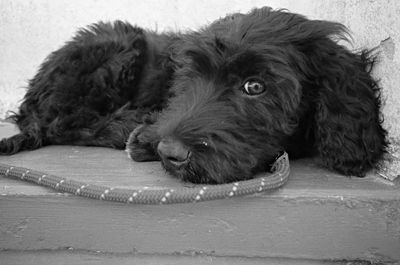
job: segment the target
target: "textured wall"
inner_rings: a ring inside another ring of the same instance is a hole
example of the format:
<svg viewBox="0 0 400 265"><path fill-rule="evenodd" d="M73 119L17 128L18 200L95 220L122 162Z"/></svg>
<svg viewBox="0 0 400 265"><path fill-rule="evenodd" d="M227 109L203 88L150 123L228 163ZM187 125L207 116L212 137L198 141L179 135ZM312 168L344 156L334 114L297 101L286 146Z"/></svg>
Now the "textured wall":
<svg viewBox="0 0 400 265"><path fill-rule="evenodd" d="M315 16L320 18L339 21L347 26L353 34L354 39L353 44L353 48L368 47L368 48L377 47L380 54L380 61L374 73L375 77L380 79L380 83L383 88L383 93L385 126L389 131L391 138L399 143L400 141L400 92L399 88L400 80L400 1L394 0L324 0L315 2L310 10Z"/></svg>
<svg viewBox="0 0 400 265"><path fill-rule="evenodd" d="M376 77L380 79L383 87L385 124L393 138L400 142L400 122L396 122L400 117L400 92L397 85L400 81L400 55L398 50L400 46L400 1L394 0L286 0L277 1L225 0L214 1L196 0L148 0L144 1L126 0L87 0L83 1L77 0L0 0L0 118L4 117L6 109L15 109L25 90L27 80L33 76L38 66L48 53L61 46L64 41L68 40L76 29L99 20L107 20L122 19L151 29L168 30L195 28L231 12L238 11L246 12L252 8L267 5L277 8L286 8L291 11L301 13L316 19L327 19L342 22L351 29L354 37L353 48L368 47L377 47L381 54L381 61L375 72Z"/></svg>

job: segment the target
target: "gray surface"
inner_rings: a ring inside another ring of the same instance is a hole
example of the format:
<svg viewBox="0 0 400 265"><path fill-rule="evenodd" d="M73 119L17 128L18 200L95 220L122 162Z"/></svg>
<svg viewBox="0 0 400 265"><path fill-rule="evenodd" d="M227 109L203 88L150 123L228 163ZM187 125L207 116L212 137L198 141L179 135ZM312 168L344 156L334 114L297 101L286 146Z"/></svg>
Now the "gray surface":
<svg viewBox="0 0 400 265"><path fill-rule="evenodd" d="M339 262L296 259L274 258L257 258L235 257L219 257L190 253L183 255L157 255L127 254L118 254L98 252L90 252L70 249L59 251L34 251L20 252L12 251L0 253L0 265L49 265L81 264L90 265L108 265L112 264L123 265L130 265L134 264L147 265L209 265L213 264L222 265L258 265L262 264L275 265L369 265L369 263L361 262L337 261Z"/></svg>
<svg viewBox="0 0 400 265"><path fill-rule="evenodd" d="M313 160L292 161L292 174L287 186L274 192L255 196L194 204L149 206L129 205L84 199L71 195L65 195L23 182L0 178L0 249L41 251L51 249L58 250L68 248L115 253L133 253L155 255L197 253L213 256L242 257L276 257L338 260L343 259L400 260L400 186L398 182L386 182L372 173L363 179L346 177L329 172L316 166ZM52 146L29 152L24 152L8 157L0 157L1 162L32 168L104 185L127 187L151 186L156 187L174 187L186 185L167 175L158 163L135 163L129 160L123 151L100 148L61 146ZM2 126L0 136L12 134L12 129Z"/></svg>

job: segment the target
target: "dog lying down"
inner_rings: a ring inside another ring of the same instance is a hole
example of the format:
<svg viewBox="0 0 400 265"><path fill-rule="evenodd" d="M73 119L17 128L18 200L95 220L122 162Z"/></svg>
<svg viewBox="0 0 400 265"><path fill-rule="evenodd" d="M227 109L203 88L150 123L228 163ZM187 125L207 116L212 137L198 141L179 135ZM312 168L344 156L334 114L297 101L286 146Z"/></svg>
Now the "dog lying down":
<svg viewBox="0 0 400 265"><path fill-rule="evenodd" d="M258 172L267 170L278 155L285 150L291 159L315 155L323 166L343 174L361 176L376 165L386 151L387 142L380 112L380 88L371 75L375 58L370 50L353 52L338 44L339 40L347 41L348 30L339 23L317 20L309 20L300 15L264 7L245 14L238 13L226 16L197 31L178 33L159 33L118 21L111 23L100 22L81 30L61 48L50 54L32 79L18 112L8 117L17 124L21 132L0 142L0 154L7 155L48 145L70 145L97 146L125 149L134 161L160 160L167 171L178 178L195 183L224 183L252 178Z"/></svg>

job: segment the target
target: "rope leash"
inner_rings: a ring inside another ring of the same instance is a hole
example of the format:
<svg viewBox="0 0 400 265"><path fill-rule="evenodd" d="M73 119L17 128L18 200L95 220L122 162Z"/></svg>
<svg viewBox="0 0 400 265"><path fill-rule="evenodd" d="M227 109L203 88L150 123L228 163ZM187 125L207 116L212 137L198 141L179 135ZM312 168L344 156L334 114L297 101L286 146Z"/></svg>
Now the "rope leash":
<svg viewBox="0 0 400 265"><path fill-rule="evenodd" d="M273 172L263 177L237 182L227 184L213 185L197 185L192 188L186 187L182 187L174 189L169 188L159 189L152 189L145 187L138 189L123 189L89 184L82 182L68 179L21 167L14 167L0 163L0 176L12 178L35 183L39 185L51 188L61 192L65 192L89 198L103 200L135 204L167 204L196 202L221 199L252 194L279 188L287 182L290 172L289 161L287 153L283 153L274 163L272 167Z"/></svg>

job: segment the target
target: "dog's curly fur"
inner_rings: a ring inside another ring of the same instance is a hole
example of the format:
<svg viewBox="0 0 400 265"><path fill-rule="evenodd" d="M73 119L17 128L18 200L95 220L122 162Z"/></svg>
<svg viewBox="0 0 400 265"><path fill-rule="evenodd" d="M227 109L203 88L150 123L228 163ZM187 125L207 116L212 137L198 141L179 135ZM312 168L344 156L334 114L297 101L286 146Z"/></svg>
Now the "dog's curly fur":
<svg viewBox="0 0 400 265"><path fill-rule="evenodd" d="M386 135L380 115L380 88L370 74L376 60L369 50L353 52L338 44L338 40L347 40L348 33L345 27L338 23L307 19L300 15L265 7L246 14L229 15L196 32L158 34L120 21L112 23L98 23L79 31L74 38L49 56L29 84L29 88L17 114L11 117L20 128L21 133L0 142L0 153L9 154L53 144L93 145L123 149L127 140L127 149L132 159L139 161L161 160L166 169L183 180L198 183L221 183L251 178L256 173L267 169L276 156L285 149L292 158L316 155L323 165L346 175L362 176L378 163L386 149Z"/></svg>

